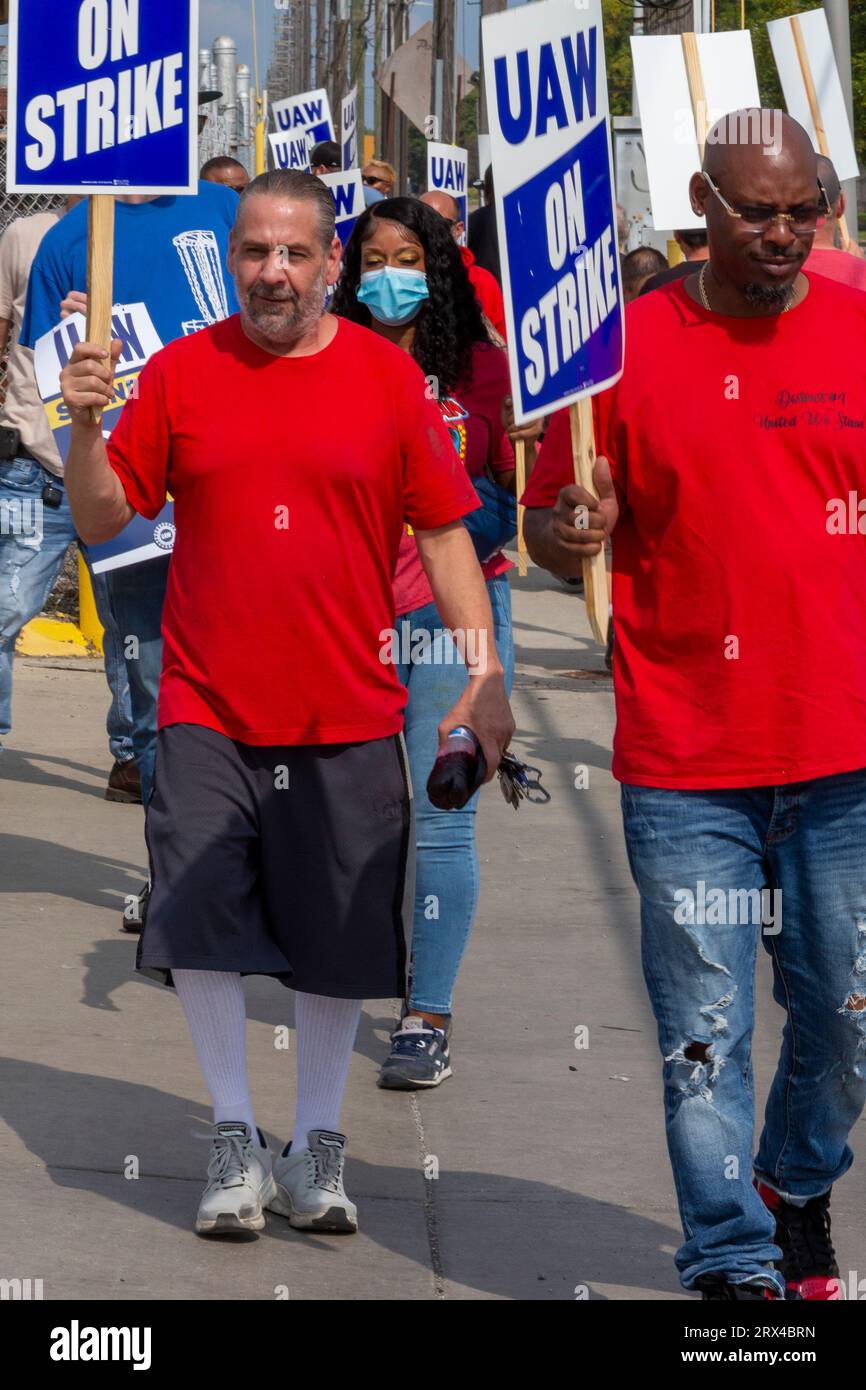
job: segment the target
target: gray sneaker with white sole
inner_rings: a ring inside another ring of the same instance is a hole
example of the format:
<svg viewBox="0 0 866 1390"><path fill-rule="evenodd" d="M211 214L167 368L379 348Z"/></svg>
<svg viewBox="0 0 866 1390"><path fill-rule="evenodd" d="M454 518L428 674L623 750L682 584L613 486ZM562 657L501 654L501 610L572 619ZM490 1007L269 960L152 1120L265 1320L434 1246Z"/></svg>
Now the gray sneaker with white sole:
<svg viewBox="0 0 866 1390"><path fill-rule="evenodd" d="M306 1148L295 1150L290 1143L274 1162L275 1195L266 1203L268 1210L286 1217L293 1228L329 1232L352 1233L358 1230L357 1209L345 1193L342 1180L346 1139L344 1135L324 1130L313 1130L308 1133Z"/></svg>
<svg viewBox="0 0 866 1390"><path fill-rule="evenodd" d="M201 1199L195 1224L196 1232L203 1235L229 1235L263 1230L265 1226L264 1208L275 1192L271 1154L259 1130L258 1141L245 1122L223 1122L214 1126L211 1157L207 1172L209 1180Z"/></svg>

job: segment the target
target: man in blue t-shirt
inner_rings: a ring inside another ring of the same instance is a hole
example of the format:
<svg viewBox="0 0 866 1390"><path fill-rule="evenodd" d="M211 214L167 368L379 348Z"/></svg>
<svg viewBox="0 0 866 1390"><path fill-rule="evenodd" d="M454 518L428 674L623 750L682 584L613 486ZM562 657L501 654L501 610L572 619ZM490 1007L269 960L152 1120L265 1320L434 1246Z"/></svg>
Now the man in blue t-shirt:
<svg viewBox="0 0 866 1390"><path fill-rule="evenodd" d="M196 195L117 197L115 208L113 303L145 303L163 345L238 312L234 286L227 269L228 242L238 202L237 194L221 185L200 181ZM104 626L110 614L124 639L133 721L133 746L141 774L143 804L146 808L152 787L156 737L156 708L161 662L161 618L169 565L169 556L107 571L93 580L96 600ZM87 206L84 202L67 214L43 239L32 266L20 340L29 349L66 314L86 309ZM140 917L130 922L124 914L126 929L140 930Z"/></svg>

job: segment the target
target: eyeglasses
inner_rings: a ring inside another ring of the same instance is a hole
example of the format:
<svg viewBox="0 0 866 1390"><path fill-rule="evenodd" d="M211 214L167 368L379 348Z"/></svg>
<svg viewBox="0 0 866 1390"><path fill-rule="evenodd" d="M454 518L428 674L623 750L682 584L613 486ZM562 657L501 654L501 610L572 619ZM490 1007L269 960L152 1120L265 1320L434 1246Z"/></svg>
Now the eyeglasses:
<svg viewBox="0 0 866 1390"><path fill-rule="evenodd" d="M702 170L702 176L730 216L742 220L744 229L754 236L767 231L778 219L788 222L792 233L806 235L815 232L820 217L832 214L832 210L824 185L818 180L821 199L819 203L802 205L787 213L770 206L741 204L732 206L724 197L708 173Z"/></svg>
<svg viewBox="0 0 866 1390"><path fill-rule="evenodd" d="M387 182L387 180L379 176L362 176L362 181L365 185L372 186L382 183L383 184Z"/></svg>

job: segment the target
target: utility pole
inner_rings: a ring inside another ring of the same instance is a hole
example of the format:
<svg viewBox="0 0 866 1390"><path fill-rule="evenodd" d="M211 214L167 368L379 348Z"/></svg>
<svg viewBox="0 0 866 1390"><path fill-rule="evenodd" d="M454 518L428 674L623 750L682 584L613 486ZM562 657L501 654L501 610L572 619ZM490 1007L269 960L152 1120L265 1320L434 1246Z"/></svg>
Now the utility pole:
<svg viewBox="0 0 866 1390"><path fill-rule="evenodd" d="M326 5L326 0L315 0L316 11L315 84L316 88L324 87L326 83L328 63Z"/></svg>
<svg viewBox="0 0 866 1390"><path fill-rule="evenodd" d="M430 112L439 118L439 139L446 143L455 143L455 85L454 81L455 63L455 0L434 0Z"/></svg>
<svg viewBox="0 0 866 1390"><path fill-rule="evenodd" d="M849 122L853 134L854 129L849 10L848 0L822 0L826 15ZM846 201L846 213L850 235L858 241L858 192L856 179L847 179L842 185Z"/></svg>
<svg viewBox="0 0 866 1390"><path fill-rule="evenodd" d="M365 128L365 73L366 51L366 0L351 0L351 61L346 90L357 87L357 99L356 104L358 127L359 150L363 152L363 136ZM339 105L335 113L335 121L339 119ZM340 96L346 95L345 90Z"/></svg>

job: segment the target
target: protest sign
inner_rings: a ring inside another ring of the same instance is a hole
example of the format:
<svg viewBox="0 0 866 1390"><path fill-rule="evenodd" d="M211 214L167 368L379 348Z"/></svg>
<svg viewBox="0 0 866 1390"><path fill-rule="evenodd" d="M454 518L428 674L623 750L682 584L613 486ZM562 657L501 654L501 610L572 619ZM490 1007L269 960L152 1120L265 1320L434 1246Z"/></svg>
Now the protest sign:
<svg viewBox="0 0 866 1390"><path fill-rule="evenodd" d="M281 169L295 169L310 171L310 151L312 145L307 133L302 130L295 135L270 134L268 138L271 146L274 167Z"/></svg>
<svg viewBox="0 0 866 1390"><path fill-rule="evenodd" d="M809 133L816 151L830 158L840 181L858 178L859 172L853 139L826 16L822 8L768 22L767 28L788 112ZM848 230L844 217L840 220L843 242L848 242Z"/></svg>
<svg viewBox="0 0 866 1390"><path fill-rule="evenodd" d="M353 89L341 102L341 137L342 169L347 170L357 168L359 163L358 150L357 87Z"/></svg>
<svg viewBox="0 0 866 1390"><path fill-rule="evenodd" d="M544 0L540 3L486 17L482 22L486 87L515 420L537 419L566 405L572 410L575 475L582 486L593 489L585 466L593 451L591 421L585 413L579 423L575 403L613 383L622 372L624 335L600 0L590 0L579 8L567 0ZM606 639L608 606L604 555L600 554L583 565L588 615L598 641Z"/></svg>
<svg viewBox="0 0 866 1390"><path fill-rule="evenodd" d="M114 305L111 310L110 334L124 345L116 368L113 399L102 415L103 435L108 438L126 401L135 394L140 371L151 356L163 346L144 303ZM34 364L37 383L59 453L64 462L68 454L71 432L70 418L60 391L60 375L76 344L86 337L86 321L81 313L66 318L37 340L34 350ZM136 563L171 552L174 540L173 505L169 500L154 522L137 515L113 540L100 545L86 547L89 562L95 573Z"/></svg>
<svg viewBox="0 0 866 1390"><path fill-rule="evenodd" d="M631 43L654 228L661 230L703 230L705 221L692 211L688 189L690 178L701 166L707 131L722 115L761 106L749 31L741 30L711 34L660 35L632 38Z"/></svg>
<svg viewBox="0 0 866 1390"><path fill-rule="evenodd" d="M7 192L86 193L99 191L132 194L193 193L197 187L198 0L12 0L10 11L8 97Z"/></svg>
<svg viewBox="0 0 866 1390"><path fill-rule="evenodd" d="M467 180L468 158L467 151L459 147L429 140L427 147L427 191L442 191L451 195L459 205L460 216L465 228L468 216L467 191Z"/></svg>
<svg viewBox="0 0 866 1390"><path fill-rule="evenodd" d="M320 175L320 179L329 189L334 200L336 217L336 232L344 248L358 218L365 208L362 177L357 169L343 171Z"/></svg>
<svg viewBox="0 0 866 1390"><path fill-rule="evenodd" d="M308 133L312 144L325 140L335 140L334 131L327 92L323 89L318 89L270 103L277 135L296 137L302 133Z"/></svg>

